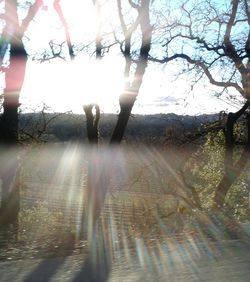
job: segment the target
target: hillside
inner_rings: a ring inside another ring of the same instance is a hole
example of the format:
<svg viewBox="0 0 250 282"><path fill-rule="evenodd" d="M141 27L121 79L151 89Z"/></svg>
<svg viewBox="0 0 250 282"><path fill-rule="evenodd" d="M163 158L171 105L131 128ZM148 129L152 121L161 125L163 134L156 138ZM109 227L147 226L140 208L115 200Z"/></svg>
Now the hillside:
<svg viewBox="0 0 250 282"><path fill-rule="evenodd" d="M200 128L202 125L217 119L218 115L185 116L173 114L159 114L155 115L133 115L130 119L127 128L125 138L130 141L149 140L156 138L164 139L170 136L176 138L180 138L184 135L190 134ZM19 126L22 139L33 137L52 142L57 141L86 141L86 119L84 115L68 114L34 113L20 114L20 124ZM115 114L102 114L100 121L100 125L99 129L101 138L104 140L110 136L114 127L117 117Z"/></svg>

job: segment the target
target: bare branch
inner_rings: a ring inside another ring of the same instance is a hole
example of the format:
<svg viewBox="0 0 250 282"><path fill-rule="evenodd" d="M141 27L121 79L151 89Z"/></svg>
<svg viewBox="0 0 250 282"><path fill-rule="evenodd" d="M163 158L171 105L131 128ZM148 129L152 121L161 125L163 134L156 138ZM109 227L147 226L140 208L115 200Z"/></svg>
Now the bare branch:
<svg viewBox="0 0 250 282"><path fill-rule="evenodd" d="M142 0L140 9L138 11L139 14L138 19L140 25L142 36L141 42L139 59L137 64L133 81L131 85L126 84L124 91L120 97L119 101L120 105L120 111L117 122L110 141L111 144L115 144L120 143L122 139L135 101L140 89L145 71L147 66L149 53L151 47L152 29L150 22L149 12L149 8L150 0ZM127 62L130 64L125 66L129 68L124 70L129 73L129 69L131 65L131 59L130 55Z"/></svg>
<svg viewBox="0 0 250 282"><path fill-rule="evenodd" d="M117 0L118 13L119 17L119 18L121 25L124 35L128 34L127 33L127 26L126 26L124 18L122 13L121 0Z"/></svg>
<svg viewBox="0 0 250 282"><path fill-rule="evenodd" d="M247 16L247 19L249 27L248 37L245 44L245 51L249 59L250 59L250 14L249 5L247 0L244 0L245 7L245 11Z"/></svg>
<svg viewBox="0 0 250 282"><path fill-rule="evenodd" d="M235 66L241 74L241 75L245 75L246 71L246 69L242 61L242 58L238 55L236 50L230 39L231 35L232 28L235 21L236 15L238 8L239 0L232 0L232 10L230 16L230 18L227 24L225 33L224 38L224 51L227 56L234 62Z"/></svg>
<svg viewBox="0 0 250 282"><path fill-rule="evenodd" d="M139 60L135 74L136 79L134 81L132 88L139 89L142 83L142 79L145 72L148 60L149 54L149 53L151 46L152 31L153 29L150 23L149 10L149 5L150 1L148 0L144 0L141 5L143 5L142 8L143 8L140 15L140 25L142 33L142 41L140 49L140 55Z"/></svg>
<svg viewBox="0 0 250 282"><path fill-rule="evenodd" d="M1 46L0 53L0 65L4 64L2 63L11 40L16 40L16 39L20 40L23 36L31 21L37 13L43 2L42 0L36 0L36 2L32 5L31 6L26 17L25 18L22 22L21 26L19 26L17 12L13 10L13 4L11 4L8 0L6 3L6 14L5 18L6 22L4 29L2 33L3 43Z"/></svg>
<svg viewBox="0 0 250 282"><path fill-rule="evenodd" d="M23 21L22 20L21 29L22 33L24 33L32 19L33 19L40 8L42 6L43 2L42 0L36 0L36 1L30 8L27 15Z"/></svg>
<svg viewBox="0 0 250 282"><path fill-rule="evenodd" d="M224 47L221 45L214 46L208 43L202 38L201 38L198 36L188 35L184 35L179 33L175 35L175 38L179 37L189 39L195 41L199 44L200 44L202 48L204 48L208 51L213 51L220 55L221 55L220 50L224 50Z"/></svg>
<svg viewBox="0 0 250 282"><path fill-rule="evenodd" d="M93 3L96 9L96 20L97 26L96 37L95 42L96 48L95 52L96 56L97 59L101 59L103 55L102 53L103 47L102 42L101 25L102 27L101 18L101 6L99 1L97 0L93 0Z"/></svg>
<svg viewBox="0 0 250 282"><path fill-rule="evenodd" d="M232 27L234 23L236 16L237 11L239 2L239 0L232 0L232 10L229 21L228 21L225 34L224 39L224 43L227 44L230 40Z"/></svg>
<svg viewBox="0 0 250 282"><path fill-rule="evenodd" d="M125 80L128 82L128 79L132 62L131 57L131 39L133 32L137 29L140 20L139 13L134 23L129 27L128 28L126 24L122 12L121 0L117 0L118 13L120 21L124 36L124 44L125 42L124 51L121 44L121 51L123 54L125 58L126 62L124 73ZM131 5L132 7L134 6L132 5Z"/></svg>
<svg viewBox="0 0 250 282"><path fill-rule="evenodd" d="M187 55L185 54L176 54L172 56L167 58L162 59L158 59L150 57L149 60L160 63L167 63L176 59L180 58L186 60L188 63L196 65L196 66L201 68L204 72L205 74L208 78L211 84L221 87L233 87L243 95L244 94L244 90L236 83L228 81L229 82L224 82L215 80L212 75L205 63L200 60L197 60L193 59Z"/></svg>
<svg viewBox="0 0 250 282"><path fill-rule="evenodd" d="M140 6L132 1L133 0L128 0L128 1L132 8L133 7L135 9L139 10Z"/></svg>
<svg viewBox="0 0 250 282"><path fill-rule="evenodd" d="M69 52L71 59L74 59L74 55L73 46L71 40L69 31L68 26L68 25L64 16L60 5L59 0L54 0L54 4L53 4L56 11L61 21L65 31L67 45L68 45Z"/></svg>
<svg viewBox="0 0 250 282"><path fill-rule="evenodd" d="M127 53L126 51L126 47L130 46L130 43L132 34L137 28L140 22L140 18L139 13L136 19L133 24L129 27L128 28L125 22L124 17L122 13L122 11L121 0L117 0L118 13L121 25L125 39L125 53Z"/></svg>

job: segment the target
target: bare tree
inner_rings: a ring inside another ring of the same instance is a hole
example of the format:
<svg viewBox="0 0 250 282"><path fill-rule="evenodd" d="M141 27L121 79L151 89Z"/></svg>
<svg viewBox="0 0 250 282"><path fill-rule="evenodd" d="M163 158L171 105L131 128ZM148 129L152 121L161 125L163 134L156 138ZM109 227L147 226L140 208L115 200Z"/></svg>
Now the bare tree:
<svg viewBox="0 0 250 282"><path fill-rule="evenodd" d="M1 53L0 62L2 67L4 60L8 54L9 49L9 64L7 68L3 69L5 73L5 86L3 102L3 113L0 122L0 139L1 145L7 145L4 150L8 149L10 154L10 158L7 163L1 162L2 195L0 211L0 223L4 225L16 224L19 210L19 185L18 181L19 163L17 156L12 154L14 147L8 148L9 145L17 145L18 139L18 109L20 105L19 100L19 94L22 87L25 75L27 58L27 54L22 40L25 32L29 24L39 9L42 4L42 0L37 0L29 9L26 17L25 17L20 24L17 9L18 9L18 5L17 1L5 0L5 25L2 34L3 42L0 53Z"/></svg>
<svg viewBox="0 0 250 282"><path fill-rule="evenodd" d="M22 39L27 28L30 22L38 10L42 3L42 1L36 1L34 5L31 6L25 19L19 25L19 20L17 12L17 1L5 1L5 26L2 33L3 43L1 50L1 65L9 47L9 66L5 70L5 86L3 107L4 111L1 120L1 129L0 133L1 142L16 143L18 136L18 107L20 106L19 101L19 95L24 79L26 66L27 56Z"/></svg>
<svg viewBox="0 0 250 282"><path fill-rule="evenodd" d="M123 92L120 96L120 111L117 122L110 140L109 146L103 151L94 146L99 144L99 137L98 126L100 118L100 110L99 105L93 103L83 106L86 118L87 132L89 142L93 145L90 149L88 159L88 178L87 187L84 196L85 209L83 211L81 232L87 225L89 243L93 242L93 234L101 234L97 231L99 227L98 222L99 217L104 204L105 198L110 185L110 178L112 174L112 170L116 156L116 149L113 145L121 142L135 101L140 89L145 71L147 66L149 53L151 44L152 26L150 25L149 12L150 0L143 0L140 4L136 4L132 1L128 1L131 8L137 11L137 16L135 22L129 27L126 23L122 11L121 1L117 1L117 6L122 32L124 38L120 44L120 49L125 60L124 81L124 88ZM96 9L96 15L98 19L95 46L95 51L96 59L100 61L108 49L119 42L112 43L107 46L103 43L103 38L101 22L102 16L102 7L99 0L93 1ZM131 46L131 39L134 32L140 28L137 39L141 42L136 60L132 57ZM131 80L131 74L134 66L134 74Z"/></svg>
<svg viewBox="0 0 250 282"><path fill-rule="evenodd" d="M225 6L212 0L206 1L187 1L183 3L178 11L179 19L175 18L170 22L166 20L166 24L163 30L165 35L163 40L159 39L160 42L165 49L161 56L150 58L152 61L164 64L174 60L183 60L187 62L187 66L183 68L182 72L194 71L194 83L198 82L205 76L211 84L222 88L220 94L231 89L237 91L229 95L229 99L234 99L234 93L237 93L244 97L245 103L238 112L228 114L224 130L226 143L225 148L225 174L222 178L221 182L216 189L214 203L215 207L222 207L227 193L239 174L243 169L249 155L249 146L244 150L239 161L235 163L233 159L234 135L234 125L238 119L242 116L249 107L250 103L250 89L249 85L250 77L250 9L249 1L233 0Z"/></svg>
<svg viewBox="0 0 250 282"><path fill-rule="evenodd" d="M98 144L99 140L99 131L100 109L99 105L95 103L89 103L91 104L84 105L83 108L86 118L87 134L90 144ZM93 0L93 4L95 7L96 15L97 29L95 39L95 52L96 60L101 60L103 56L102 34L101 27L101 22L102 16L101 9L101 5L99 0ZM98 76L97 79L98 81Z"/></svg>
<svg viewBox="0 0 250 282"><path fill-rule="evenodd" d="M54 2L53 4L56 11L60 19L65 31L66 38L66 42L68 47L69 53L71 60L73 60L75 56L74 53L73 44L72 44L69 30L67 22L65 18L62 10L60 5L60 1L58 0L54 0Z"/></svg>
<svg viewBox="0 0 250 282"><path fill-rule="evenodd" d="M129 2L132 8L137 10L138 15L134 23L131 24L131 26L127 27L124 17L122 14L122 8L121 1L117 0L119 16L124 38L124 44L121 45L121 50L124 56L126 62L125 67L124 74L125 84L123 92L119 99L120 107L120 111L117 122L111 140L111 144L120 143L122 139L133 107L142 84L143 78L148 62L149 52L151 47L152 29L150 22L149 10L150 2L149 0L141 1L141 4L136 4L132 1ZM130 83L130 76L132 65L131 42L132 34L139 26L141 33L141 44L139 52L139 56L135 63L135 70L133 78Z"/></svg>
<svg viewBox="0 0 250 282"><path fill-rule="evenodd" d="M96 146L92 147L89 153L88 183L85 195L84 194L86 206L84 218L86 219L83 224L88 225L88 234L93 234L93 228L97 228L98 219L102 209L109 186L113 166L112 159L115 159L116 153L116 148L113 148L113 144L119 144L122 140L134 103L139 92L147 65L150 47L152 30L149 17L149 10L150 0L143 0L140 5L136 5L132 1L128 1L133 9L137 10L137 17L134 23L128 28L122 13L122 8L121 1L117 1L118 12L124 38L120 45L120 49L125 59L124 82L124 90L120 97L120 111L117 122L110 140L110 146L104 150L98 150ZM84 109L87 123L87 131L89 142L95 145L99 143L99 138L98 125L100 117L100 107L96 104L84 105ZM141 33L141 44L137 60L133 60L131 50L131 38L134 31L140 27ZM97 24L97 29L95 45L96 60L101 60L104 54L103 50L107 47L102 42L103 38L101 30L100 24ZM94 1L97 17L101 17L101 7L99 1ZM132 70L132 63L135 67L135 70L132 82L129 81ZM97 81L98 84L98 76Z"/></svg>

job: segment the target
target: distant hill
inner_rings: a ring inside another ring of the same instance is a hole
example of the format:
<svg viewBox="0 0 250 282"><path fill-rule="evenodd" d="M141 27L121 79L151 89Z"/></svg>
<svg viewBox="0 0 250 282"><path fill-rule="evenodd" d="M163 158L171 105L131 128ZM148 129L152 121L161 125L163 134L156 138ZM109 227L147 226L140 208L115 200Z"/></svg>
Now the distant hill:
<svg viewBox="0 0 250 282"><path fill-rule="evenodd" d="M40 139L50 142L59 141L86 141L87 137L86 130L86 119L84 115L47 113L27 113L20 115L20 123L19 121L20 135L24 140L29 138ZM171 135L176 137L185 134L190 134L200 128L203 124L218 120L218 115L185 116L173 114L157 114L155 115L133 115L130 119L127 128L125 137L127 140L136 141L147 139L149 140L155 138L163 139L168 137ZM105 140L111 135L117 119L117 115L113 114L102 114L101 116L99 129L101 138Z"/></svg>

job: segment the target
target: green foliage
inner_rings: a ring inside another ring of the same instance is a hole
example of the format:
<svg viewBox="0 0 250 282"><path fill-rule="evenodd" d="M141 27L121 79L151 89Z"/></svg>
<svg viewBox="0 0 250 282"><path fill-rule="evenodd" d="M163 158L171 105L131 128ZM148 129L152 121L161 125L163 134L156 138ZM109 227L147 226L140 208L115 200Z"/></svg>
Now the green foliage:
<svg viewBox="0 0 250 282"><path fill-rule="evenodd" d="M225 172L224 167L225 140L223 131L208 133L205 144L201 146L200 150L194 155L187 165L192 173L193 184L199 195L203 208L207 210L212 209L214 193L216 188L220 182ZM226 198L225 207L224 205L225 212L241 220L249 220L249 190L250 176L249 172L250 164L248 161L238 180L232 185ZM246 142L246 131L243 123L240 123L235 126L235 138L238 143ZM241 155L244 149L242 145L237 145L234 149L234 161L236 162Z"/></svg>
<svg viewBox="0 0 250 282"><path fill-rule="evenodd" d="M224 170L223 166L224 146L224 136L222 131L216 133L212 132L207 135L205 144L201 146L199 150L195 153L189 161L187 165L187 169L191 170L191 174L192 184L195 188L199 195L202 206L206 209L212 208L213 201L213 197L215 189L219 183Z"/></svg>

